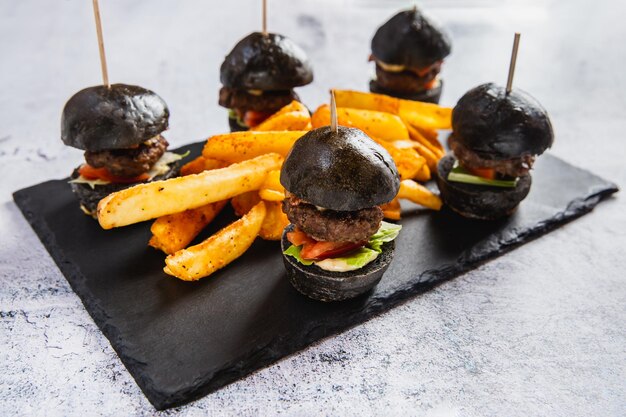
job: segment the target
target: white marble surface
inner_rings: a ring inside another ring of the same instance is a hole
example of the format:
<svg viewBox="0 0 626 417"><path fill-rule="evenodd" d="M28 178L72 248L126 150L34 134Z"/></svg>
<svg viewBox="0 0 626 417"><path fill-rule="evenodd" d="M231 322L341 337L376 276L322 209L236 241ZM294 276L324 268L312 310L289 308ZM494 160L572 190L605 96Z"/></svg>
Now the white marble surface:
<svg viewBox="0 0 626 417"><path fill-rule="evenodd" d="M554 416L626 416L626 206L621 194L603 203L590 214L364 324L315 345L185 407L156 414L11 200L12 191L52 178L64 178L81 159L81 151L65 147L59 139L59 117L64 102L78 89L101 82L90 1L0 1L0 332L0 415L299 415ZM513 31L523 32L515 84L531 92L550 111L557 136L552 153L620 184L625 184L626 51L623 18L626 8L622 2L546 1L429 1L421 4L452 31L454 52L443 68L446 84L442 104L453 105L464 91L487 80L504 83ZM259 1L195 2L101 0L111 81L137 84L156 90L169 104L172 114L168 138L175 147L227 130L225 111L217 106L220 61L238 38L259 27ZM316 81L299 92L310 108L322 103L330 86L365 89L371 69L366 62L370 37L377 25L409 2L270 0L270 29L284 33L303 45L314 62Z"/></svg>

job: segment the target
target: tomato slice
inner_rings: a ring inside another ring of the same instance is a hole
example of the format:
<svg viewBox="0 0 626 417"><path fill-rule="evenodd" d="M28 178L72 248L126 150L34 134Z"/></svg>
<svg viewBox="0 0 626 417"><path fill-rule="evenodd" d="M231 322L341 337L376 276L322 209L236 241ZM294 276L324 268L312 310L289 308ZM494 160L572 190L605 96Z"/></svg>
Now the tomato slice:
<svg viewBox="0 0 626 417"><path fill-rule="evenodd" d="M287 233L287 238L293 245L298 246L303 245L307 243L311 244L312 243L316 243L316 240L312 238L297 228L292 231Z"/></svg>
<svg viewBox="0 0 626 417"><path fill-rule="evenodd" d="M351 242L326 242L321 241L313 243L305 243L303 246L300 254L303 259L312 260L321 260L338 256L354 250L360 247L364 246L365 242L359 242L355 243Z"/></svg>
<svg viewBox="0 0 626 417"><path fill-rule="evenodd" d="M489 168L470 168L466 167L464 168L472 174L483 178L492 180L496 178L496 173L495 169Z"/></svg>
<svg viewBox="0 0 626 417"><path fill-rule="evenodd" d="M249 127L254 127L260 124L272 115L272 113L256 111L247 110L244 115L243 122Z"/></svg>
<svg viewBox="0 0 626 417"><path fill-rule="evenodd" d="M98 180L96 179L107 181L113 183L132 183L145 181L149 179L149 175L145 173L135 177L122 177L111 174L106 168L95 168L87 164L83 164L78 171L80 175L89 180Z"/></svg>
<svg viewBox="0 0 626 417"><path fill-rule="evenodd" d="M437 78L434 78L434 79L425 84L424 87L425 90L429 90L435 87L437 83Z"/></svg>

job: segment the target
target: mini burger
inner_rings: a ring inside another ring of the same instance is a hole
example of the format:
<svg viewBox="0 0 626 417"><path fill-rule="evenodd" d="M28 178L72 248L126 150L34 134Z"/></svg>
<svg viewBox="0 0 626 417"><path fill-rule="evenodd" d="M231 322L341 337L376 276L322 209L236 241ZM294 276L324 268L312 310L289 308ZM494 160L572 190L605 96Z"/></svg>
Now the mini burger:
<svg viewBox="0 0 626 417"><path fill-rule="evenodd" d="M438 165L437 183L443 200L451 209L465 217L488 220L509 216L530 191L531 183L530 171L536 158L553 144L553 129L547 113L540 103L524 91L514 89L507 93L505 89L490 82L471 89L459 101L453 110L452 117L453 132L448 140L452 153L441 159Z"/></svg>
<svg viewBox="0 0 626 417"><path fill-rule="evenodd" d="M284 262L290 281L299 292L313 299L324 301L333 301L351 298L367 291L377 284L392 260L394 248L393 241L400 231L401 226L384 222L382 210L379 206L392 200L397 194L399 187L399 174L391 156L361 130L339 126L336 132L329 127L314 129L298 139L283 164L279 179L287 192L282 208L291 223L283 233L282 245Z"/></svg>
<svg viewBox="0 0 626 417"><path fill-rule="evenodd" d="M231 131L247 130L259 124L281 108L299 98L293 89L311 83L313 79L312 68L304 51L291 40L279 34L254 32L242 39L226 57L220 68L220 79L223 85L219 93L219 105L229 109L229 122Z"/></svg>
<svg viewBox="0 0 626 417"><path fill-rule="evenodd" d="M70 178L71 188L79 199L81 209L88 215L95 216L98 201L109 194L139 183L170 178L178 174L178 162L183 156L166 151L168 143L161 134L168 126L169 110L162 98L152 91L136 86L121 84L114 84L109 87L103 86L90 87L80 91L70 98L63 110L61 121L61 138L65 144L85 151L85 162L74 170Z"/></svg>
<svg viewBox="0 0 626 417"><path fill-rule="evenodd" d="M417 8L399 12L379 28L372 39L371 46L372 53L370 57L376 64L376 77L370 83L370 92L384 94L404 99L438 103L442 89L442 82L438 76L444 59L451 51L451 42L446 33L423 15Z"/></svg>

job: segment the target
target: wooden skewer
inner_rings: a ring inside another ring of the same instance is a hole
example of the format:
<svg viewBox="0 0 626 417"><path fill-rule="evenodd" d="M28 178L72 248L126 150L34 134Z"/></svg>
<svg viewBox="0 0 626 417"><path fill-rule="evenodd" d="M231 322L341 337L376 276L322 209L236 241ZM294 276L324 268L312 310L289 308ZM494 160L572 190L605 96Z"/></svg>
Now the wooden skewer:
<svg viewBox="0 0 626 417"><path fill-rule="evenodd" d="M506 90L507 95L511 92L515 68L516 64L516 60L519 46L520 37L520 33L515 33L513 46L508 76Z"/></svg>
<svg viewBox="0 0 626 417"><path fill-rule="evenodd" d="M103 38L100 13L99 9L98 0L93 0L93 7L97 33L99 50L103 83L107 88L110 88L110 83L109 83L105 52Z"/></svg>
<svg viewBox="0 0 626 417"><path fill-rule="evenodd" d="M262 3L262 31L263 35L267 36L268 32L267 31L267 0L263 0Z"/></svg>
<svg viewBox="0 0 626 417"><path fill-rule="evenodd" d="M338 133L337 113L335 97L334 93L334 89L330 91L331 95L330 105L331 115L331 129L334 133Z"/></svg>

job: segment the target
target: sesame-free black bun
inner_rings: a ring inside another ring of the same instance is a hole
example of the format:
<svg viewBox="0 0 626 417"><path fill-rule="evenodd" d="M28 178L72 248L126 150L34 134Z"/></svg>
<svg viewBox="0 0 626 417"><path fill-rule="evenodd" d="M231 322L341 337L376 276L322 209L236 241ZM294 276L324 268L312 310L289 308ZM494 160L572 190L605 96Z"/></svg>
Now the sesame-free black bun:
<svg viewBox="0 0 626 417"><path fill-rule="evenodd" d="M487 186L448 181L448 176L453 167L455 160L454 155L448 154L441 159L438 164L436 180L443 202L454 211L465 217L483 220L495 220L512 214L520 203L529 193L532 181L530 174L520 176L516 187L512 188Z"/></svg>
<svg viewBox="0 0 626 417"><path fill-rule="evenodd" d="M111 183L91 186L85 183L76 183L71 181L77 179L80 175L78 171L80 167L77 167L70 176L70 185L73 192L79 201L81 209L87 214L95 218L98 202L103 198L114 192L131 187L141 183ZM165 180L179 175L180 167L180 160L169 164L170 169L165 173L154 177L151 181Z"/></svg>
<svg viewBox="0 0 626 417"><path fill-rule="evenodd" d="M449 55L451 51L451 43L449 37L442 29L422 15L418 9L414 8L409 10L402 11L392 17L377 30L371 42L372 53L376 59L388 64L401 65L411 68L422 68L427 67Z"/></svg>
<svg viewBox="0 0 626 417"><path fill-rule="evenodd" d="M369 87L371 93L383 94L402 99L425 102L436 104L438 104L441 96L443 85L443 80L440 79L438 83L435 87L417 93L393 91L380 86L376 80L371 80Z"/></svg>
<svg viewBox="0 0 626 417"><path fill-rule="evenodd" d="M392 261L395 248L394 241L383 244L382 253L373 261L361 268L353 271L341 272L326 271L315 265L306 266L298 262L295 258L283 254L283 260L290 282L297 291L313 299L326 302L350 299L366 292L373 288L380 280ZM286 234L294 229L294 225L290 224L283 232L281 247L283 252L292 245L287 239Z"/></svg>
<svg viewBox="0 0 626 417"><path fill-rule="evenodd" d="M154 92L138 86L119 84L112 84L109 89L104 85L85 88L78 92L68 100L63 110L61 122L61 133L62 141L67 145L81 149L95 152L105 150L127 148L137 145L159 134L168 128L169 110L164 100Z"/></svg>
<svg viewBox="0 0 626 417"><path fill-rule="evenodd" d="M280 181L287 191L312 204L325 208L340 211L353 211L380 205L391 201L397 194L400 182L398 172L393 160L387 151L371 139L362 130L340 126L336 133L328 126L312 130L297 140L284 162L281 170Z"/></svg>
<svg viewBox="0 0 626 417"><path fill-rule="evenodd" d="M499 160L517 158L523 155L537 155L541 154L552 145L554 136L551 123L546 111L537 100L522 90L514 89L507 95L505 88L491 83L486 83L473 88L463 95L454 108L452 115L452 125L456 141L463 146L485 159Z"/></svg>
<svg viewBox="0 0 626 417"><path fill-rule="evenodd" d="M220 80L225 87L236 89L269 91L274 90L288 90L311 83L313 79L312 67L304 50L291 40L281 34L253 32L238 42L233 49L226 57L220 68Z"/></svg>

